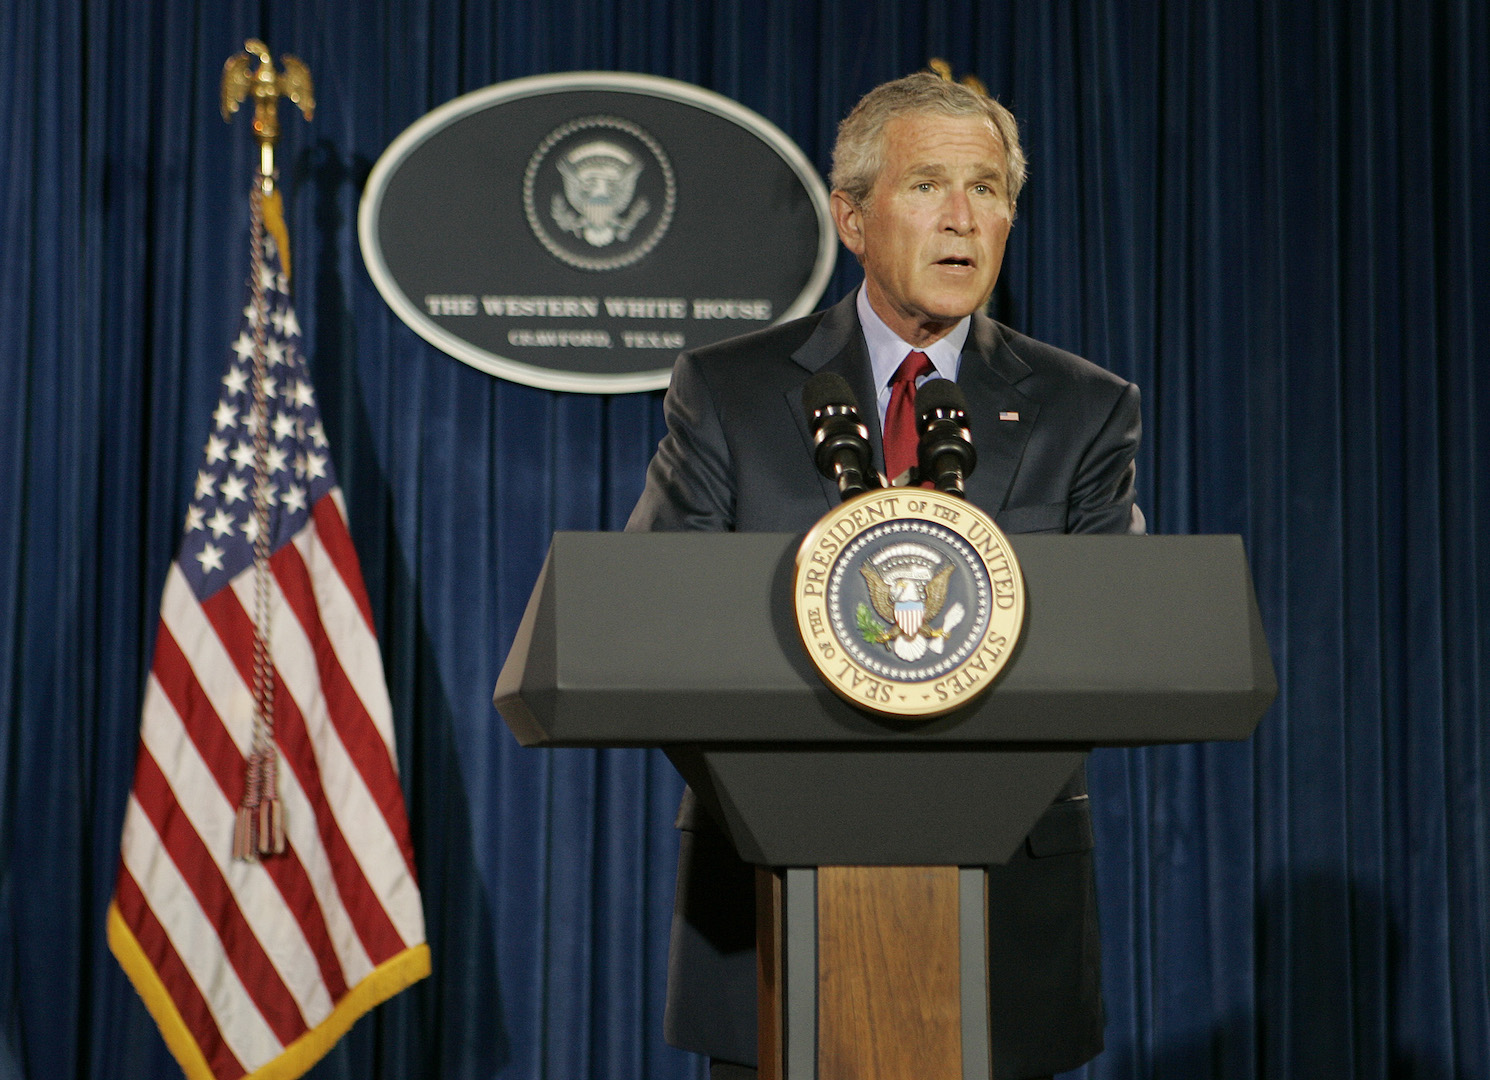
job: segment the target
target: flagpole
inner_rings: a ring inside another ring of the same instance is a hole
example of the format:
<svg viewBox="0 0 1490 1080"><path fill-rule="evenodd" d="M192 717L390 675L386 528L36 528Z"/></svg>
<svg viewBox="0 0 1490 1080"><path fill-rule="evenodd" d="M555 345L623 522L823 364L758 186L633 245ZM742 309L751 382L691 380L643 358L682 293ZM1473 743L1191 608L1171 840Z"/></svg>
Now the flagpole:
<svg viewBox="0 0 1490 1080"><path fill-rule="evenodd" d="M270 314L266 297L265 218L266 202L278 203L274 150L279 137L278 108L282 96L299 105L307 120L314 114L313 86L308 68L294 56L284 56L285 72L276 73L269 50L260 40L248 39L245 52L233 55L224 65L221 92L222 114L226 122L251 94L255 102L253 132L261 153L251 200L251 237L252 403L248 421L253 439L254 482L252 487L253 561L255 574L252 694L254 703L252 745L246 766L245 793L237 812L233 837L233 858L248 861L285 852L285 828L274 737L275 684L271 640L271 525L269 509L272 489L269 466L267 328ZM280 251L281 262L288 275L288 252Z"/></svg>

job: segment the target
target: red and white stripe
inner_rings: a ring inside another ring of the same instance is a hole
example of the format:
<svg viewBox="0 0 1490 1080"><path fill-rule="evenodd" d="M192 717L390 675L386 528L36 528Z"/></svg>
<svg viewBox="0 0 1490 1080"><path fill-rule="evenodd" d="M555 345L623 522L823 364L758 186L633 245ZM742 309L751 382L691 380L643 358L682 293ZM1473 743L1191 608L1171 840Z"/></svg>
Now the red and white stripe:
<svg viewBox="0 0 1490 1080"><path fill-rule="evenodd" d="M178 566L173 564L165 587L154 663L146 692L134 789L127 807L116 906L213 1075L223 1080L254 1073L330 1016L338 1004L380 965L425 941L424 921L396 760L390 708L374 626L337 490L319 500L302 532L272 556L271 643L275 680L274 725L287 835L286 854L251 863L231 860L234 815L244 793L246 761L252 742L253 569L199 603Z"/></svg>

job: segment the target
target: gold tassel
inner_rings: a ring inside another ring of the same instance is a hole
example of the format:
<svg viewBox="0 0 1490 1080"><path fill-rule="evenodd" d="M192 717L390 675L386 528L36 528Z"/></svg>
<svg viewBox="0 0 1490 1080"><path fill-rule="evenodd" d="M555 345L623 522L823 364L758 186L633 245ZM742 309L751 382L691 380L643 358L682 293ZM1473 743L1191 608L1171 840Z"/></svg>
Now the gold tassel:
<svg viewBox="0 0 1490 1080"><path fill-rule="evenodd" d="M252 832L252 813L248 807L241 806L237 809L233 845L233 858L240 860L253 860Z"/></svg>
<svg viewBox="0 0 1490 1080"><path fill-rule="evenodd" d="M259 854L267 854L271 852L272 814L272 800L262 800L257 809L257 836L258 842L257 849Z"/></svg>
<svg viewBox="0 0 1490 1080"><path fill-rule="evenodd" d="M259 850L259 843L255 834L262 834L262 828L255 829L261 815L263 778L261 755L256 750L249 755L244 796L237 813L234 841L234 858L249 861L256 861Z"/></svg>
<svg viewBox="0 0 1490 1080"><path fill-rule="evenodd" d="M282 804L279 796L274 796L266 802L269 809L269 829L266 837L261 837L261 850L267 854L282 854L285 848L285 836ZM267 838L267 848L263 846Z"/></svg>
<svg viewBox="0 0 1490 1080"><path fill-rule="evenodd" d="M264 753L261 766L261 801L259 809L259 824L258 847L260 854L282 854L285 846L282 802L278 794L277 769L277 754L271 745Z"/></svg>

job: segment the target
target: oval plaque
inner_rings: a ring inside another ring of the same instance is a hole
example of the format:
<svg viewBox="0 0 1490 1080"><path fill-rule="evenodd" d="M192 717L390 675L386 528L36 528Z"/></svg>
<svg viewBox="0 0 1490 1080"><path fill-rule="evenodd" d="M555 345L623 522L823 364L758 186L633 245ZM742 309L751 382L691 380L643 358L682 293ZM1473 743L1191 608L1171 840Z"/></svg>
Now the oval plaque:
<svg viewBox="0 0 1490 1080"><path fill-rule="evenodd" d="M665 388L676 353L809 313L819 299L833 268L837 245L823 182L796 144L770 122L728 98L676 80L626 73L578 72L513 80L465 95L424 116L394 140L371 172L359 210L359 237L367 268L384 299L409 326L436 347L493 375L548 389L600 394Z"/></svg>
<svg viewBox="0 0 1490 1080"><path fill-rule="evenodd" d="M1025 594L1022 572L1006 537L989 516L967 501L941 492L918 488L888 488L861 493L824 516L806 535L798 551L794 584L794 607L800 636L821 678L834 692L866 710L901 718L932 718L967 704L989 688L1012 654L1024 622Z"/></svg>

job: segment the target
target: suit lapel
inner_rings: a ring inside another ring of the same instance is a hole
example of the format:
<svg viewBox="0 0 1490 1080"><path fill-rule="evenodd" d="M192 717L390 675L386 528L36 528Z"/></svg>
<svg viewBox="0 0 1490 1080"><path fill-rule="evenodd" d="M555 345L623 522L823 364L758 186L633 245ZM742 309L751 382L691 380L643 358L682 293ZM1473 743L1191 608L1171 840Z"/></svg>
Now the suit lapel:
<svg viewBox="0 0 1490 1080"><path fill-rule="evenodd" d="M967 499L991 515L1003 509L1039 412L1039 402L1021 393L1015 386L1031 371L1011 350L996 323L977 312L963 351L957 381L967 400L970 426L978 456L977 466L966 482Z"/></svg>
<svg viewBox="0 0 1490 1080"><path fill-rule="evenodd" d="M883 452L876 396L866 348L855 308L855 291L826 311L813 334L792 354L792 358L803 370L803 379L785 391L785 400L801 434L807 462L814 463L814 450L811 426L801 402L802 387L811 376L823 372L837 373L847 381L857 398L860 416L869 433L874 468L882 468ZM840 498L836 483L819 473L819 478L829 509L839 504Z"/></svg>

